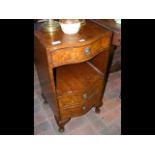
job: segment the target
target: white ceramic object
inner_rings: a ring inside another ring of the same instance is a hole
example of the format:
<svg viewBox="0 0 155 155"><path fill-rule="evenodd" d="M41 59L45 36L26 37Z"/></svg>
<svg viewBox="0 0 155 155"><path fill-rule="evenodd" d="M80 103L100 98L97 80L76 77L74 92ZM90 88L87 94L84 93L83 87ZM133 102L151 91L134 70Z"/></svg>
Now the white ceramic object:
<svg viewBox="0 0 155 155"><path fill-rule="evenodd" d="M114 19L117 24L121 24L121 19Z"/></svg>
<svg viewBox="0 0 155 155"><path fill-rule="evenodd" d="M81 24L80 22L76 23L60 23L62 31L66 34L75 34L79 31Z"/></svg>

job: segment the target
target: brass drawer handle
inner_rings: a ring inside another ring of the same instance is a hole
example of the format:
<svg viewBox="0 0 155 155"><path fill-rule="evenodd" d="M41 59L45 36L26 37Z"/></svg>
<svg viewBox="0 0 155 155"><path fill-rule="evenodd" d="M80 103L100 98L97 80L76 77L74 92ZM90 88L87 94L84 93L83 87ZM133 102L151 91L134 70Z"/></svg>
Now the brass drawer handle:
<svg viewBox="0 0 155 155"><path fill-rule="evenodd" d="M82 109L84 112L86 110L86 106L83 106Z"/></svg>
<svg viewBox="0 0 155 155"><path fill-rule="evenodd" d="M83 99L87 99L88 96L87 93L85 93L82 95Z"/></svg>
<svg viewBox="0 0 155 155"><path fill-rule="evenodd" d="M91 51L91 49L87 47L87 48L84 49L84 54L86 55L90 55Z"/></svg>

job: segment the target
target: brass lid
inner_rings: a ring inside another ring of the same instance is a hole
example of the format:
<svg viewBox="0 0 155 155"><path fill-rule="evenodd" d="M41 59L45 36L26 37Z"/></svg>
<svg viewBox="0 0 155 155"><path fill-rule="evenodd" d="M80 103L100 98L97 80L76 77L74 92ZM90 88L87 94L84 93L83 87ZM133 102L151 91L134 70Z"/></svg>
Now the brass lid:
<svg viewBox="0 0 155 155"><path fill-rule="evenodd" d="M60 29L60 25L59 22L52 20L51 22L47 21L46 21L42 23L41 23L40 27L41 26L44 31L49 32L53 32L59 29Z"/></svg>

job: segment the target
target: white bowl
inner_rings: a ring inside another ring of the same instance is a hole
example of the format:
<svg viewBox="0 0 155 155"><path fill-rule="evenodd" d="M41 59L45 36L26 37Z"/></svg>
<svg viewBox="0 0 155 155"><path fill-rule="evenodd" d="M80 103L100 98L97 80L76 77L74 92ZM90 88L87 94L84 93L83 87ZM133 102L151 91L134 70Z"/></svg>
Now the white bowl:
<svg viewBox="0 0 155 155"><path fill-rule="evenodd" d="M76 34L79 30L81 25L80 22L78 23L72 23L70 24L66 23L68 24L64 23L60 23L62 30L65 34Z"/></svg>

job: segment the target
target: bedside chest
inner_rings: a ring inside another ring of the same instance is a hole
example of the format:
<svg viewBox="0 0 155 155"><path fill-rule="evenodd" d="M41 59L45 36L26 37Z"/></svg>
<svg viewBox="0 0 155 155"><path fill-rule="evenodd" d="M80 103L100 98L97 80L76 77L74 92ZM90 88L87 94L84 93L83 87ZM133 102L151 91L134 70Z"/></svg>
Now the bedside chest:
<svg viewBox="0 0 155 155"><path fill-rule="evenodd" d="M112 55L111 50L112 32L104 29L95 23L86 20L86 25L82 26L78 34L72 35L67 35L62 32L61 29L51 34L43 31L39 26L39 25L35 27L34 36L35 63L38 74L39 79L42 90L42 95L45 101L45 102L49 103L52 109L57 123L59 127L59 131L64 131L64 126L71 118L75 117L80 116L86 113L94 106L97 114L100 110L99 109L102 104L102 100L103 96L108 75L109 68L111 61L111 57Z"/></svg>

